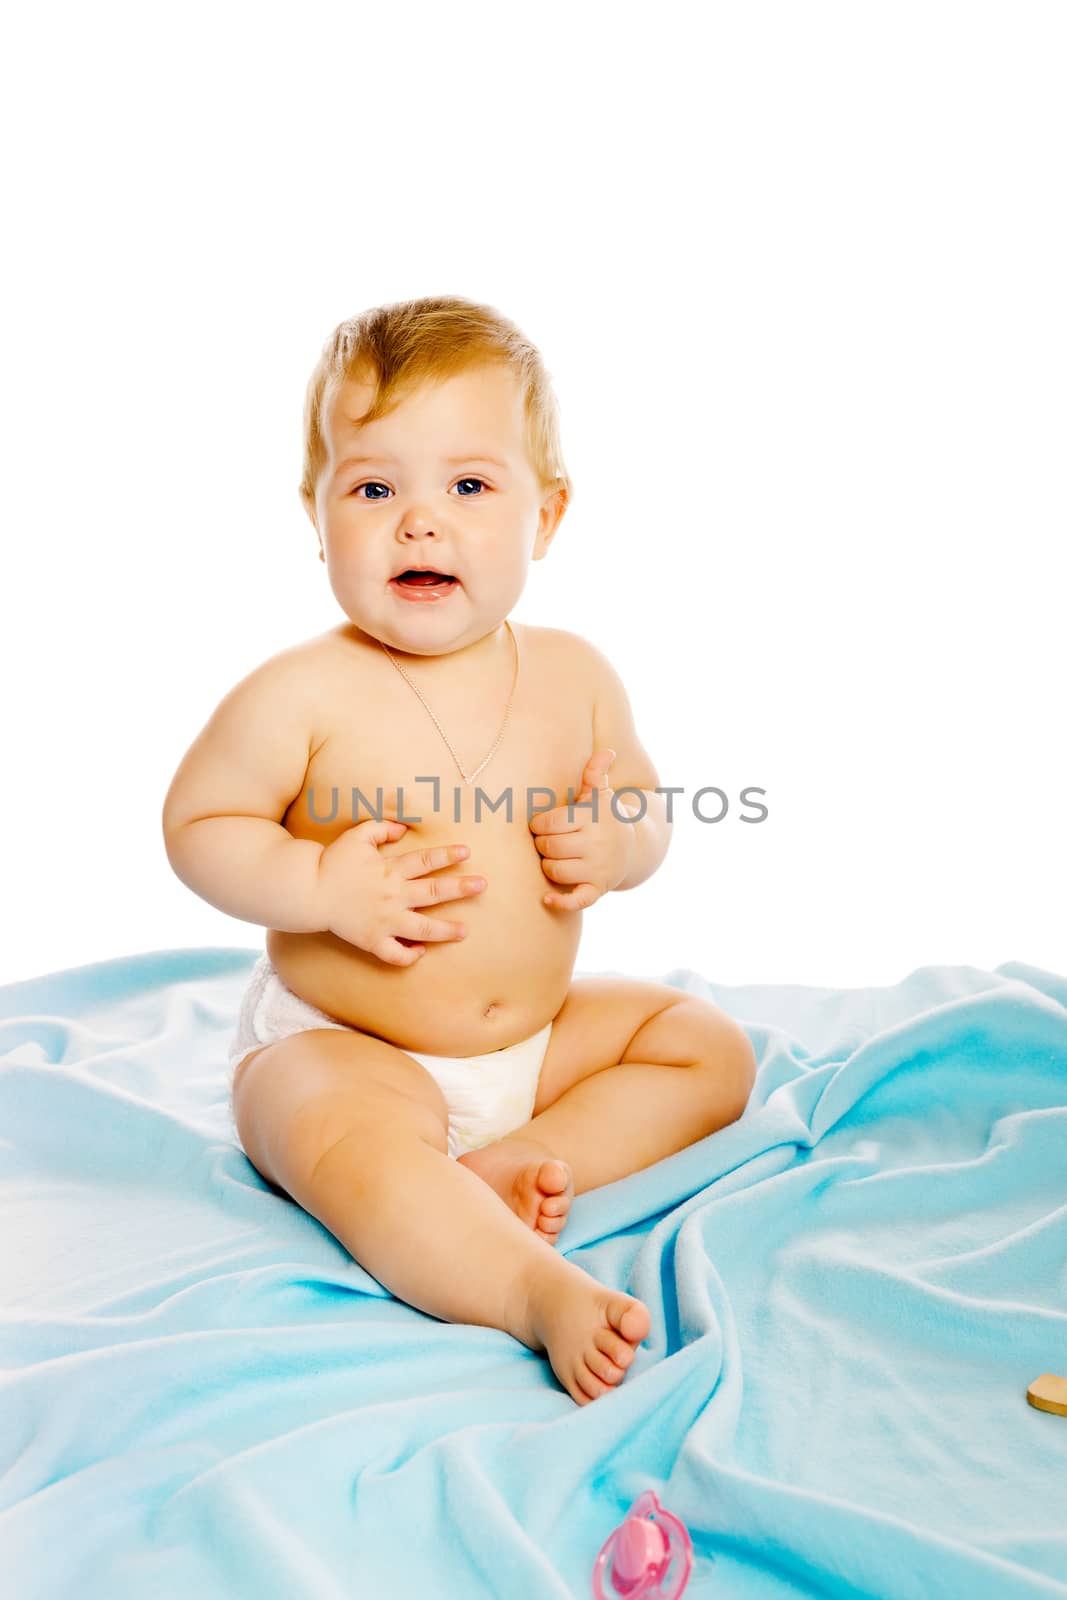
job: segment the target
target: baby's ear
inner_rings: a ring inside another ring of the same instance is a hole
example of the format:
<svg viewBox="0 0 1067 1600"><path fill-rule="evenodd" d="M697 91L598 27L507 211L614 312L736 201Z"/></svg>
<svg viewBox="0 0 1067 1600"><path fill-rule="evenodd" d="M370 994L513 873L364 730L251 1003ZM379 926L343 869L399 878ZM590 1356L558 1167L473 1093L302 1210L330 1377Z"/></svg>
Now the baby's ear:
<svg viewBox="0 0 1067 1600"><path fill-rule="evenodd" d="M319 548L318 553L320 561L325 561L324 549L322 543L321 536L318 529L314 503L307 501L302 493L299 496L300 502L315 530Z"/></svg>
<svg viewBox="0 0 1067 1600"><path fill-rule="evenodd" d="M566 511L569 499L566 489L561 487L548 496L542 505L533 555L533 559L541 559L547 551Z"/></svg>

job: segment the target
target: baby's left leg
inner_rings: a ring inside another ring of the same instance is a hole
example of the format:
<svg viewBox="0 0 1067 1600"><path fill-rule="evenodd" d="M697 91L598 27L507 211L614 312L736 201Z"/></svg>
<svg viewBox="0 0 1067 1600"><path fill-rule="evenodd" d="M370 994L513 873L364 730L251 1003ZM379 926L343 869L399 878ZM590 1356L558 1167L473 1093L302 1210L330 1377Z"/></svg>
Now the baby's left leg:
<svg viewBox="0 0 1067 1600"><path fill-rule="evenodd" d="M706 999L651 981L593 977L575 980L555 1020L541 1074L532 1120L495 1143L460 1159L501 1193L512 1185L517 1161L531 1162L539 1151L549 1153L572 1168L574 1195L585 1192L652 1165L739 1118L748 1101L757 1068L752 1046L740 1025Z"/></svg>

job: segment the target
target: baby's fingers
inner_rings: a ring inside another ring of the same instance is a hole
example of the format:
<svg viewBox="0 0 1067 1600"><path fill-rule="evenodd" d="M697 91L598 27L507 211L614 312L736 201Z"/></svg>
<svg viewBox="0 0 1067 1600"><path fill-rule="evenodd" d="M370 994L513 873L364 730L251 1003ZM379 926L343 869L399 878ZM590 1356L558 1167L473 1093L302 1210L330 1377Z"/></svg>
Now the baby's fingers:
<svg viewBox="0 0 1067 1600"><path fill-rule="evenodd" d="M400 938L386 938L379 949L373 952L384 963L402 967L414 965L425 952L425 947L415 943L408 944Z"/></svg>
<svg viewBox="0 0 1067 1600"><path fill-rule="evenodd" d="M454 876L445 878L414 879L406 891L406 904L410 907L437 904L479 894L487 887L487 879L477 876Z"/></svg>
<svg viewBox="0 0 1067 1600"><path fill-rule="evenodd" d="M601 891L591 883L578 884L570 893L548 892L543 897L545 904L551 908L571 911L587 909L601 897Z"/></svg>
<svg viewBox="0 0 1067 1600"><path fill-rule="evenodd" d="M457 861L464 860L469 856L469 847L463 844L423 848L403 853L390 859L392 865L397 867L407 878L414 878L452 864Z"/></svg>
<svg viewBox="0 0 1067 1600"><path fill-rule="evenodd" d="M414 965L425 953L425 941L439 941L460 939L466 936L466 929L462 924L452 923L442 919L431 919L414 914L409 918L404 918L404 927L412 927L412 935L400 934L384 938L379 946L373 953L385 963L404 967Z"/></svg>
<svg viewBox="0 0 1067 1600"><path fill-rule="evenodd" d="M465 938L467 930L464 924L441 917L431 918L412 911L398 919L403 933L396 935L415 943L436 942Z"/></svg>

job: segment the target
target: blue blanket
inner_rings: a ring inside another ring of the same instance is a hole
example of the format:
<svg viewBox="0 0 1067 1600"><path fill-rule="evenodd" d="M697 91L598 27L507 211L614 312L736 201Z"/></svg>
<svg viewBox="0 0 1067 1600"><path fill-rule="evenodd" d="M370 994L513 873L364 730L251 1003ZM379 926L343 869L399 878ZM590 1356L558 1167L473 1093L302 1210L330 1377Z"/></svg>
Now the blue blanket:
<svg viewBox="0 0 1067 1600"><path fill-rule="evenodd" d="M588 1597L596 1551L645 1486L690 1528L697 1562L685 1600L868 1596L883 1600L1067 1597L1067 1420L1029 1407L1026 1385L1045 1371L1067 1375L1067 979L1025 965L920 968L895 986L849 990L713 984L685 969L665 981L710 998L746 1025L760 1061L752 1102L741 1121L662 1163L576 1200L561 1245L571 1259L648 1303L653 1330L619 1390L581 1408L562 1391L545 1359L497 1330L441 1322L390 1297L319 1223L267 1186L229 1137L223 1056L254 950L189 949L145 953L0 988L0 1591L12 1600L366 1600Z"/></svg>

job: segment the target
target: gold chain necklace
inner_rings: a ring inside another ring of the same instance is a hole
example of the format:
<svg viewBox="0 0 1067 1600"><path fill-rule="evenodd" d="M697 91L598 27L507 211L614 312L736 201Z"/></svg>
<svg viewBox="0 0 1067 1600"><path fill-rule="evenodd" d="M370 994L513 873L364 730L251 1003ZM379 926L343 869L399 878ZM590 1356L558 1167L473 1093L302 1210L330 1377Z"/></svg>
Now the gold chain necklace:
<svg viewBox="0 0 1067 1600"><path fill-rule="evenodd" d="M464 782L469 786L489 763L503 739L516 689L519 675L519 652L517 639L509 621L505 620L505 626L512 638L515 655L515 667L512 687L501 728L494 744L479 766L469 775L465 772L439 720L410 676L395 658L383 641L377 640L387 656L411 687L422 703L437 728L457 767Z"/></svg>

